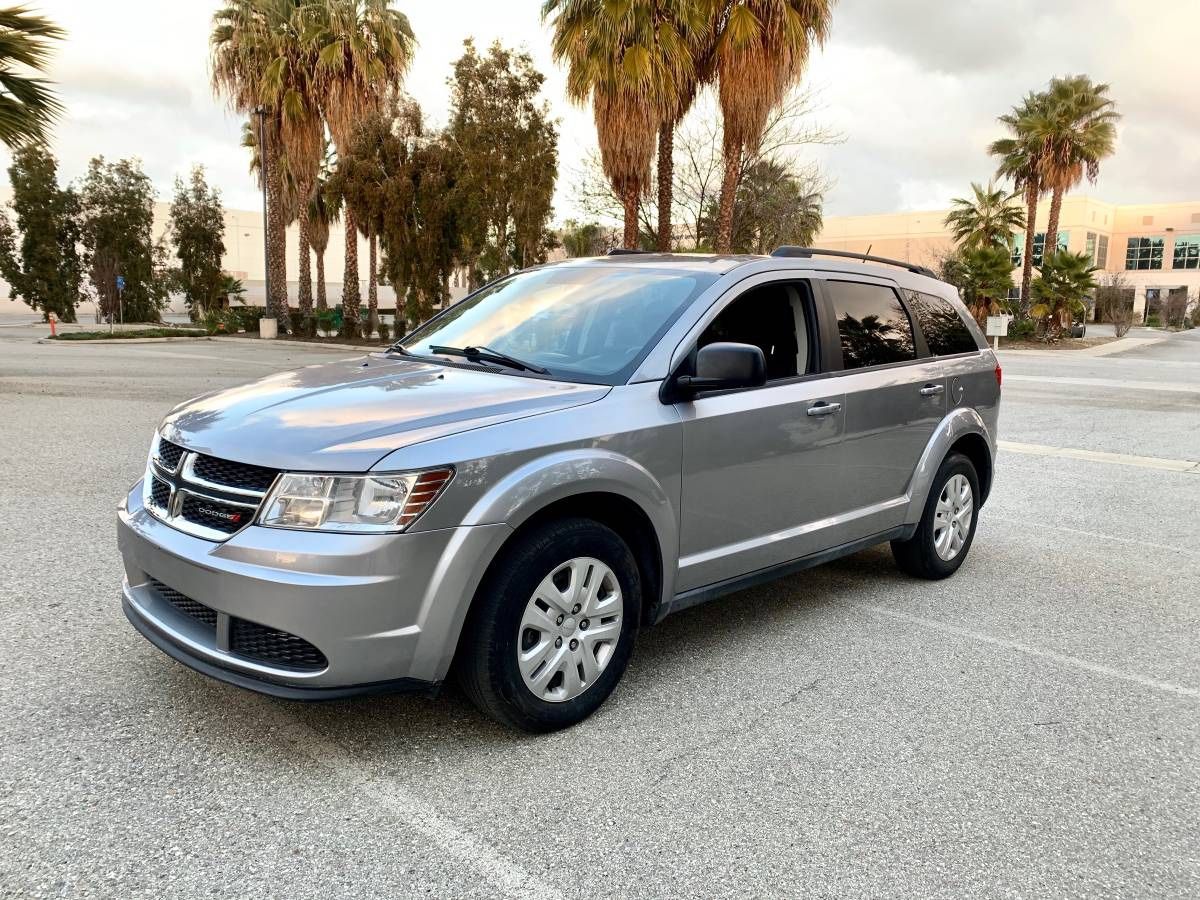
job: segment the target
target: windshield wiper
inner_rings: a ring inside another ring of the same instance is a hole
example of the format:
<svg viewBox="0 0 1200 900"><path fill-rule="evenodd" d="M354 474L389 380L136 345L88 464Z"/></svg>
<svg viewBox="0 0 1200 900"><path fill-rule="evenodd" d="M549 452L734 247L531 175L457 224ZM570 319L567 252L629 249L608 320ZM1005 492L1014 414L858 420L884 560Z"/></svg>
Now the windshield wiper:
<svg viewBox="0 0 1200 900"><path fill-rule="evenodd" d="M521 370L529 371L543 375L548 374L548 370L499 351L483 346L470 346L462 348L442 345L432 345L428 348L431 353L443 355L459 356L472 360L480 360L504 365Z"/></svg>

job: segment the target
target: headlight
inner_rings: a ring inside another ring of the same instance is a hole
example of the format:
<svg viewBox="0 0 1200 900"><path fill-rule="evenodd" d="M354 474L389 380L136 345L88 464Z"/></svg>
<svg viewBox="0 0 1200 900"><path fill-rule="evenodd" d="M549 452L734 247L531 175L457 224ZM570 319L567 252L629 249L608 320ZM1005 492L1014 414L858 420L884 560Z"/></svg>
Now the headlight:
<svg viewBox="0 0 1200 900"><path fill-rule="evenodd" d="M449 481L454 472L450 468L414 473L375 473L355 476L296 473L283 473L267 498L259 518L259 524L275 527L354 533L401 532L428 507Z"/></svg>

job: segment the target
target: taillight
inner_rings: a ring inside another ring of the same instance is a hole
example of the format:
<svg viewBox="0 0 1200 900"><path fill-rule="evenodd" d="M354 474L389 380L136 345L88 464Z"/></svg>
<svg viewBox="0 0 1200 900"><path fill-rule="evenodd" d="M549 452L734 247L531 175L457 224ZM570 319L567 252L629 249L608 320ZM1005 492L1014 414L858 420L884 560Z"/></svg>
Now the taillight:
<svg viewBox="0 0 1200 900"><path fill-rule="evenodd" d="M998 363L995 368L995 376L997 383L998 387L1002 386L1002 368Z"/></svg>

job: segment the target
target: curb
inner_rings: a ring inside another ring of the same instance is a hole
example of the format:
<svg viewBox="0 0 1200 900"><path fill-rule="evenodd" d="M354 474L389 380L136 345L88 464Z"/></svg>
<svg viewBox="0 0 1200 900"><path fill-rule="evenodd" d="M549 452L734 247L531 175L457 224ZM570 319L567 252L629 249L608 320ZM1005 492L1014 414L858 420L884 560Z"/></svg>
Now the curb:
<svg viewBox="0 0 1200 900"><path fill-rule="evenodd" d="M341 349L352 350L364 353L374 352L387 349L387 345L381 344L376 347L337 343L319 343L312 341L302 341L283 338L266 340L266 344L302 347L313 349ZM217 342L245 343L256 339L213 335L205 339Z"/></svg>
<svg viewBox="0 0 1200 900"><path fill-rule="evenodd" d="M98 345L152 343L193 342L207 341L212 338L205 336L180 336L178 337L141 338L103 338L88 340L59 340L46 337L37 339L35 343L46 345Z"/></svg>

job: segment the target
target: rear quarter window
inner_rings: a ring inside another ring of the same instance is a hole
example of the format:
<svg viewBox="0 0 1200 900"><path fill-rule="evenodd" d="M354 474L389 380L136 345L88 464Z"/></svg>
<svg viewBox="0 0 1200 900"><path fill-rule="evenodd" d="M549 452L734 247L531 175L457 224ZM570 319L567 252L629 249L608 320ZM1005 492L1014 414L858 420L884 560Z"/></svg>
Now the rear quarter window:
<svg viewBox="0 0 1200 900"><path fill-rule="evenodd" d="M829 280L826 285L839 331L844 370L848 370L913 360L916 354L913 330L909 317L896 293L890 288L880 285L845 281Z"/></svg>
<svg viewBox="0 0 1200 900"><path fill-rule="evenodd" d="M923 333L931 355L942 356L973 352L980 350L975 339L956 308L946 299L933 295L915 291L907 291L907 298Z"/></svg>

